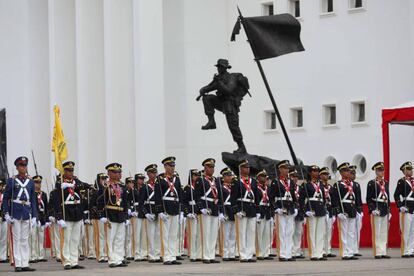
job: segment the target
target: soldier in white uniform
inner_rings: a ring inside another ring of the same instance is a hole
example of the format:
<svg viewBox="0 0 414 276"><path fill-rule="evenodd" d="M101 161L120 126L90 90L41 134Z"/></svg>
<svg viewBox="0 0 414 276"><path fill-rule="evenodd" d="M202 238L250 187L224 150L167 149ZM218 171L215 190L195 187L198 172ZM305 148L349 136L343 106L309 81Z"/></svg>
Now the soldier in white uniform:
<svg viewBox="0 0 414 276"><path fill-rule="evenodd" d="M293 246L292 251L292 256L296 259L301 259L305 258L302 247L302 242L304 233L303 228L304 230L304 225L306 221L304 215L304 211L299 207L298 213L294 220ZM294 185L295 196L299 202L300 198L300 192L302 185L299 185L298 181L299 177L297 170L295 168L291 168L288 175L290 180Z"/></svg>
<svg viewBox="0 0 414 276"><path fill-rule="evenodd" d="M37 225L37 206L34 183L27 175L27 167L28 161L27 157L22 156L17 158L14 163L18 173L17 175L7 179L6 189L3 196L2 208L4 212L5 218L8 224L11 224L11 232L13 244L12 248L13 252L15 270L16 272L27 271L34 271L35 269L29 267L29 256L30 252L29 241L29 237L30 229Z"/></svg>
<svg viewBox="0 0 414 276"><path fill-rule="evenodd" d="M330 178L329 169L326 167L322 167L319 172L320 180L324 187L325 199L325 204L327 211L327 216L326 214L327 221L326 225L324 242L324 246L323 253L324 251L324 256L329 258L336 257L336 255L332 253L332 249L331 242L332 240L333 226L336 220L336 218L333 212L332 204L331 200L330 193L331 186L328 181Z"/></svg>

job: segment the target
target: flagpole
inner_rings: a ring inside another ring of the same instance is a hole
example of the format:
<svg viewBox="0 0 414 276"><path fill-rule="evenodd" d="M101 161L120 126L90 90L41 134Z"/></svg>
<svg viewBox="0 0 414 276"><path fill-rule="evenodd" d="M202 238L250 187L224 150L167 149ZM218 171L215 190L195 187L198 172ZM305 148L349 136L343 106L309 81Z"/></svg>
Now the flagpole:
<svg viewBox="0 0 414 276"><path fill-rule="evenodd" d="M255 61L258 67L263 80L270 99L274 110L286 141L293 161L296 166L299 166L296 155L294 151L288 135L286 129L279 111L276 104L273 94L269 85L268 81L261 64L260 60L256 58L254 47L252 47L251 42L248 40L252 50L255 57ZM243 17L239 8L238 6L238 10L240 19L248 38L247 30L244 26L243 19Z"/></svg>

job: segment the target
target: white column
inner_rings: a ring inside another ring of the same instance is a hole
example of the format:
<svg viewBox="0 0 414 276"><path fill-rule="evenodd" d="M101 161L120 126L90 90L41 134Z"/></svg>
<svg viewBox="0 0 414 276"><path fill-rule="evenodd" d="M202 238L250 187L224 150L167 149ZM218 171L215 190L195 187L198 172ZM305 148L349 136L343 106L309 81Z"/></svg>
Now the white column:
<svg viewBox="0 0 414 276"><path fill-rule="evenodd" d="M101 0L87 0L89 1L76 0L75 4L76 16L76 63L78 119L78 142L79 150L77 171L81 180L92 182L98 172L103 172L106 164L105 97L104 45L103 3Z"/></svg>

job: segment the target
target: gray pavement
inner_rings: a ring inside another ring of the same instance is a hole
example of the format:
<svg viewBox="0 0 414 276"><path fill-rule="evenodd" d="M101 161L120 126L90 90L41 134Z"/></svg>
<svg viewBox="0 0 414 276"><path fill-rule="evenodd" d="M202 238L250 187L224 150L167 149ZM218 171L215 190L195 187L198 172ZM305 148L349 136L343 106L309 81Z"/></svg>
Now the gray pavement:
<svg viewBox="0 0 414 276"><path fill-rule="evenodd" d="M119 275L213 275L353 275L373 275L377 276L384 275L414 275L414 258L408 259L401 259L399 249L395 249L391 250L390 255L394 258L388 259L375 260L372 255L372 250L368 249L363 249L361 259L353 261L343 261L338 258L334 258L324 262L312 262L308 259L300 260L293 262L263 261L255 263L224 262L217 264L213 264L191 263L186 259L181 266L165 266L161 264L150 264L146 262L137 263L133 262L126 268L110 268L105 264L100 264L93 260L86 260L79 263L87 268L83 270L74 270L64 271L62 265L53 260L43 263L32 264L31 266L38 270L32 273L24 272L26 275L37 276L58 275L63 276L68 275L72 276L77 275L93 276L106 274ZM0 276L15 275L14 269L7 264L0 264Z"/></svg>

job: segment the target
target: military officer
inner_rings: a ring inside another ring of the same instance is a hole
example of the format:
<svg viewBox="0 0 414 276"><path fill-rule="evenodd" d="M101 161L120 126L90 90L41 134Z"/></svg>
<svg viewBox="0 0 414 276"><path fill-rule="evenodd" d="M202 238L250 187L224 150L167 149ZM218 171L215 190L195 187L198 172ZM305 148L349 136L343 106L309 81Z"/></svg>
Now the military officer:
<svg viewBox="0 0 414 276"><path fill-rule="evenodd" d="M362 223L363 215L362 202L361 187L359 183L355 181L356 177L356 172L357 166L355 165L351 165L349 166L350 170L350 178L353 183L356 199L357 217L356 221L357 229L357 238L353 244L354 248L354 256L362 256L359 252L360 240L361 233L360 235L360 233L362 228L363 222Z"/></svg>
<svg viewBox="0 0 414 276"><path fill-rule="evenodd" d="M199 222L198 217L201 214L195 200L195 192L196 180L201 176L200 172L196 169L192 169L189 173L189 184L184 187L183 193L183 197L185 214L187 218L187 226L186 230L188 253L191 262L202 261L201 243L200 226Z"/></svg>
<svg viewBox="0 0 414 276"><path fill-rule="evenodd" d="M50 224L48 219L47 210L49 209L48 205L48 201L46 193L41 190L42 176L37 175L32 178L34 182L37 202L38 220L36 226L32 228L30 235L30 241L31 245L30 250L30 262L46 262L45 255L44 241L45 229L47 226L48 228Z"/></svg>
<svg viewBox="0 0 414 276"><path fill-rule="evenodd" d="M307 183L303 184L303 189L301 189L300 204L301 208L305 210L305 214L307 218L308 232L308 245L310 258L312 261L323 260L328 260L323 255L323 248L326 224L326 215L325 200L324 187L319 181L319 172L320 168L313 164L310 168L310 178Z"/></svg>
<svg viewBox="0 0 414 276"><path fill-rule="evenodd" d="M240 262L257 262L253 257L255 253L255 247L256 225L257 219L261 219L261 214L256 211L258 211L256 207L259 203L259 199L257 189L257 184L256 180L250 177L250 166L249 161L246 159L238 163L239 173L240 177L239 178L231 189L231 203L235 214L236 232L236 239L240 258Z"/></svg>
<svg viewBox="0 0 414 276"><path fill-rule="evenodd" d="M260 215L257 220L256 229L257 243L256 256L258 260L269 260L274 259L269 256L270 252L271 240L273 225L272 221L273 213L270 203L268 191L267 178L268 176L266 171L263 170L256 174L257 184L258 203L257 210Z"/></svg>
<svg viewBox="0 0 414 276"><path fill-rule="evenodd" d="M211 158L208 158L201 163L204 168L204 172L197 181L195 187L195 200L201 214L199 216L201 232L202 246L202 255L203 263L209 264L210 263L218 263L219 261L215 260L215 251L219 224L219 220L224 220L224 216L221 212L220 208L221 202L221 189L219 186L218 180L214 177L215 159Z"/></svg>
<svg viewBox="0 0 414 276"><path fill-rule="evenodd" d="M374 255L376 259L380 259L384 258L387 259L391 257L387 255L388 230L389 230L388 224L391 216L390 212L389 191L389 183L384 180L384 162L377 162L372 167L373 172L375 170L376 178L369 181L367 187L366 201L371 215L373 242Z"/></svg>
<svg viewBox="0 0 414 276"><path fill-rule="evenodd" d="M336 221L336 217L334 216L330 193L331 186L328 182L330 178L329 169L326 167L322 167L319 172L320 181L324 187L325 201L325 205L327 212L326 216L327 220L325 231L324 243L324 247L323 251L325 256L329 258L337 256L332 253L331 240L332 242L333 225Z"/></svg>
<svg viewBox="0 0 414 276"><path fill-rule="evenodd" d="M175 165L176 158L172 156L161 160L164 166L165 172L158 176L158 182L155 188L155 196L156 210L160 220L161 252L163 259L164 265L178 265L182 263L176 260L176 256L178 245L179 217L184 214L180 214L180 201L182 201L182 190L179 176L175 174Z"/></svg>
<svg viewBox="0 0 414 276"><path fill-rule="evenodd" d="M127 219L128 205L127 195L125 186L121 183L122 173L122 165L118 163L110 163L105 168L110 179L105 183L105 187L101 191L100 199L98 202L98 208L104 210L100 219L102 223L108 224L108 262L110 268L128 266L124 261L125 249L125 229L129 224L129 220Z"/></svg>
<svg viewBox="0 0 414 276"><path fill-rule="evenodd" d="M103 223L101 219L104 216L105 210L104 206L98 206L98 202L104 200L103 197L104 193L102 191L106 188L106 184L108 176L104 173L98 173L96 181L96 191L94 194L92 202L92 209L94 214L94 218L91 222L94 224L95 242L95 248L97 259L99 263L103 263L108 262L108 238L109 234L108 223Z"/></svg>
<svg viewBox="0 0 414 276"><path fill-rule="evenodd" d="M83 269L84 267L78 264L79 258L79 247L81 236L81 228L83 223L84 213L84 207L81 196L81 192L87 184L80 181L74 174L75 163L72 161L68 161L62 164L64 172L61 178L57 180L57 190L55 204L56 217L57 223L60 227L61 231L61 241L63 238L63 246L61 246L61 251L62 261L65 270L74 269Z"/></svg>
<svg viewBox="0 0 414 276"><path fill-rule="evenodd" d="M279 261L294 261L296 260L292 255L293 236L295 223L294 220L298 213L297 199L295 193L295 188L293 182L288 177L290 164L288 160L283 160L276 163L278 173L276 178L272 183L269 190L270 199L274 205L277 222L278 231L279 235L278 239L279 243Z"/></svg>
<svg viewBox="0 0 414 276"><path fill-rule="evenodd" d="M16 159L14 163L16 167L18 174L8 179L7 180L6 189L3 196L2 208L4 212L5 220L11 225L12 245L15 269L16 272L25 271L34 271L35 269L29 267L29 257L30 251L28 238L29 238L30 229L36 227L37 223L37 201L34 184L33 180L27 175L27 169L28 159L24 155Z"/></svg>
<svg viewBox="0 0 414 276"><path fill-rule="evenodd" d="M236 261L236 236L235 219L233 207L231 204L231 189L232 191L234 181L233 176L233 172L227 167L222 169L220 173L223 179L222 183L223 205L223 212L225 219L223 223L224 240L223 251L223 261Z"/></svg>
<svg viewBox="0 0 414 276"><path fill-rule="evenodd" d="M155 164L151 164L145 167L145 171L148 177L148 180L141 189L139 193L139 203L143 206L142 211L145 217L144 222L146 240L148 248L148 261L151 263L156 263L161 262L160 255L161 246L160 237L160 225L158 220L156 207L155 200L155 191L157 180L157 170L158 166Z"/></svg>
<svg viewBox="0 0 414 276"><path fill-rule="evenodd" d="M134 182L134 178L128 176L125 180L126 189L128 204L128 217L131 223L126 226L125 235L125 254L127 260L134 260L135 251L140 250L136 246L139 242L139 232L134 232L138 229L137 225L138 223L136 219L138 214L137 210L138 202L138 193L135 188ZM140 231L140 226L139 229Z"/></svg>
<svg viewBox="0 0 414 276"><path fill-rule="evenodd" d="M305 221L304 211L302 208L298 208L298 213L294 220L294 226L293 241L292 254L293 258L300 259L305 258L302 247L303 232ZM299 177L298 172L295 168L290 168L288 176L290 180L294 185L295 196L299 203L300 199L302 186L298 181Z"/></svg>
<svg viewBox="0 0 414 276"><path fill-rule="evenodd" d="M397 186L394 194L394 198L400 213L401 242L401 249L403 258L407 258L414 257L414 192L414 188L413 169L412 162L408 161L401 165L400 169L404 176L398 180Z"/></svg>
<svg viewBox="0 0 414 276"><path fill-rule="evenodd" d="M330 190L330 194L333 208L334 208L334 214L336 214L338 219L339 238L340 246L340 255L343 260L354 260L359 258L353 255L356 253L354 252L355 248L354 243L356 243L357 237L357 229L356 220L357 212L355 188L351 180L350 175L349 163L345 162L336 167L339 172L340 172L341 178Z"/></svg>

